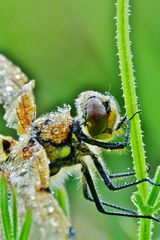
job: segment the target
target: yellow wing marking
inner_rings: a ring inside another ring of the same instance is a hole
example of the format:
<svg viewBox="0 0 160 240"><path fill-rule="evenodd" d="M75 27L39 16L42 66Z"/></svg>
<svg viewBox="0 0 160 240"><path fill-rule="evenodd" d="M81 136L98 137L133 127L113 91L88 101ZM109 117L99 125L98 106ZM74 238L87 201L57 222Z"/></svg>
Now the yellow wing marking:
<svg viewBox="0 0 160 240"><path fill-rule="evenodd" d="M36 108L34 96L32 90L34 86L34 81L31 81L23 87L22 92L18 99L17 106L17 112L18 120L17 133L20 135L26 134L28 132L28 128L29 128L33 120L35 119L36 115Z"/></svg>
<svg viewBox="0 0 160 240"><path fill-rule="evenodd" d="M36 188L37 190L44 189L48 189L49 187L49 179L50 175L49 170L49 160L47 157L46 152L42 146L36 141L34 139L34 143L29 143L23 150L23 156L24 160L29 160L30 162L32 158L32 168L33 168L35 172L35 176L39 176L37 177L41 180L36 182Z"/></svg>

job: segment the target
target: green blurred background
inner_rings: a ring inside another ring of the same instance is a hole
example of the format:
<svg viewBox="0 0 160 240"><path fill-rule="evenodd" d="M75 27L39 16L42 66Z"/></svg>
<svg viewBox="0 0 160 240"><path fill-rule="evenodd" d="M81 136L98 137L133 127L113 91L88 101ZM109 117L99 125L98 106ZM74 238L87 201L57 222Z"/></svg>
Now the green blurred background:
<svg viewBox="0 0 160 240"><path fill-rule="evenodd" d="M75 114L74 101L77 96L81 91L89 89L97 90L103 92L109 90L117 99L121 107L122 114L124 114L124 105L119 74L117 52L115 37L115 1L111 0L102 0L98 1L84 0L79 1L71 0L30 0L26 1L20 0L0 0L0 51L11 59L25 71L30 78L36 79L36 100L38 111L38 115L55 109L57 105L62 106L63 102L71 105L73 110L72 113ZM151 166L150 176L152 177L156 168L160 161L160 143L159 139L160 133L160 78L160 30L159 26L160 16L160 0L150 1L140 0L135 0L131 2L132 15L130 19L132 31L131 38L133 43L132 47L134 56L134 65L137 82L137 92L141 110L142 127L144 132L144 141L146 146L147 156L147 161ZM132 240L137 239L136 224L136 220L127 218L106 216L99 214L93 204L84 200L81 188L77 184L74 178L67 183L71 206L72 221L77 233L77 240L102 240L127 239ZM133 168L130 152L129 151L124 154L120 155L114 153L105 156L105 161L109 169L113 172L126 171ZM118 193L111 193L104 187L102 182L98 180L97 185L102 198L124 206L133 207L130 201L131 191L136 191L136 189L124 190ZM3 134L14 134L14 132L5 128L5 124L2 120L3 112L1 112L1 117L0 132ZM153 237L155 239L159 239L158 234L158 227L156 226Z"/></svg>

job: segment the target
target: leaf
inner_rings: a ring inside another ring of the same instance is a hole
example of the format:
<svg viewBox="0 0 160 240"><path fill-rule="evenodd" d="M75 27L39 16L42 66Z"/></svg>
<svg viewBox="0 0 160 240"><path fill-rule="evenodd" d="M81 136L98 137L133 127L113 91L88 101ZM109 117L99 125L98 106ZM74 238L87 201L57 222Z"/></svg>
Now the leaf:
<svg viewBox="0 0 160 240"><path fill-rule="evenodd" d="M131 199L135 206L139 209L141 213L146 214L148 209L148 208L146 204L144 204L142 197L139 193L137 193L137 192L133 194L131 198Z"/></svg>
<svg viewBox="0 0 160 240"><path fill-rule="evenodd" d="M16 239L17 239L18 225L17 210L16 194L16 192L14 188L12 188L12 217L13 231L13 238Z"/></svg>
<svg viewBox="0 0 160 240"><path fill-rule="evenodd" d="M70 217L69 205L69 201L67 192L65 188L63 187L59 188L54 189L55 195L58 202L60 206L63 210L66 216L69 217Z"/></svg>
<svg viewBox="0 0 160 240"><path fill-rule="evenodd" d="M8 199L8 189L7 182L4 176L1 176L0 179L0 203L1 215L3 227L5 235L6 240L10 240L11 238L11 223L9 210Z"/></svg>
<svg viewBox="0 0 160 240"><path fill-rule="evenodd" d="M32 218L32 212L30 211L28 211L26 218L22 227L20 235L19 240L27 240L29 237L30 230L31 226Z"/></svg>

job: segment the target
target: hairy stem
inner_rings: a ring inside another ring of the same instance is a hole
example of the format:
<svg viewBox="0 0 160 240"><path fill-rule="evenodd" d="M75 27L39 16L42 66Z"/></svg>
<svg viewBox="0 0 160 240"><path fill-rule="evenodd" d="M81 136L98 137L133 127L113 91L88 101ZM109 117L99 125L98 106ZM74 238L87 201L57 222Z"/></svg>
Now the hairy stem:
<svg viewBox="0 0 160 240"><path fill-rule="evenodd" d="M117 0L117 39L119 58L121 76L126 110L129 119L137 110L137 103L135 87L135 80L133 68L132 57L130 45L129 34L129 22L128 18L129 0ZM131 126L131 143L133 156L137 178L140 179L146 177L146 167L144 149L142 139L141 129L139 116L138 114L132 119ZM139 190L143 198L146 199L148 194L147 184L139 184Z"/></svg>
<svg viewBox="0 0 160 240"><path fill-rule="evenodd" d="M126 110L128 118L129 118L138 110L137 106L137 102L135 86L135 80L133 66L131 50L129 36L129 0L117 0L117 40L119 60L120 71L121 75L122 85L124 97ZM141 179L147 177L146 168L144 148L143 145L141 128L140 121L138 113L131 121L131 144L135 170L137 179ZM140 226L140 239L150 239L151 229L151 220L142 219ZM144 183L137 186L142 199L146 202L149 193L148 184ZM144 236L144 234L147 228L147 232ZM143 237L147 234L146 238Z"/></svg>

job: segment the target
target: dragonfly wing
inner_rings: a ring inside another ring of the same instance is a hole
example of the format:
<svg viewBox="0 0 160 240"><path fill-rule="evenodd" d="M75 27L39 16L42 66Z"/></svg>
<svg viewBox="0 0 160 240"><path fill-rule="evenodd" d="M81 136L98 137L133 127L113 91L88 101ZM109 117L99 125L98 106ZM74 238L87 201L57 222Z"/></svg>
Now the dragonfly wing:
<svg viewBox="0 0 160 240"><path fill-rule="evenodd" d="M33 93L34 81L30 81L29 83L25 84L22 88L21 93L17 100L16 107L16 112L18 119L17 129L17 133L20 135L27 134L28 130L28 129L33 121L36 117L36 108L35 101Z"/></svg>
<svg viewBox="0 0 160 240"><path fill-rule="evenodd" d="M32 222L31 226L30 239L39 240L45 240L43 239L52 240L71 240L72 238L70 234L71 225L69 221L58 204L52 193L45 191L41 189L37 190L37 187L41 182L39 171L37 164L35 164L35 160L32 156L29 160L24 160L20 153L14 160L1 164L1 171L5 173L8 177L8 179L15 188L16 192L19 220L19 226L23 223L26 216L28 210L32 210Z"/></svg>
<svg viewBox="0 0 160 240"><path fill-rule="evenodd" d="M34 172L35 178L37 180L35 183L36 190L44 190L49 189L50 172L49 171L49 160L47 156L46 152L42 146L43 145L40 145L38 141L34 139L32 142L28 143L28 145L24 148L23 149L23 157L25 161L30 161L32 162L31 167L32 165L32 172Z"/></svg>
<svg viewBox="0 0 160 240"><path fill-rule="evenodd" d="M5 136L0 134L0 163L6 161L8 159L10 150L16 143L16 139L15 141L12 137L8 136Z"/></svg>
<svg viewBox="0 0 160 240"><path fill-rule="evenodd" d="M34 96L32 90L34 87L34 81L29 82L29 80L27 76L22 72L20 68L16 66L4 56L0 53L0 104L4 105L5 113L4 118L7 122L7 124L9 127L17 129L17 125L20 120L22 123L21 129L23 125L23 131L21 130L18 130L23 133L26 129L24 127L28 127L28 119L25 123L22 119L24 116L23 112L27 113L31 115L32 116L26 117L30 119L35 116L35 111ZM23 110L22 107L22 103L26 103L23 106ZM30 109L29 113L28 112L28 109ZM18 112L20 114L17 116ZM33 112L34 109L34 114ZM19 128L20 129L20 125Z"/></svg>

